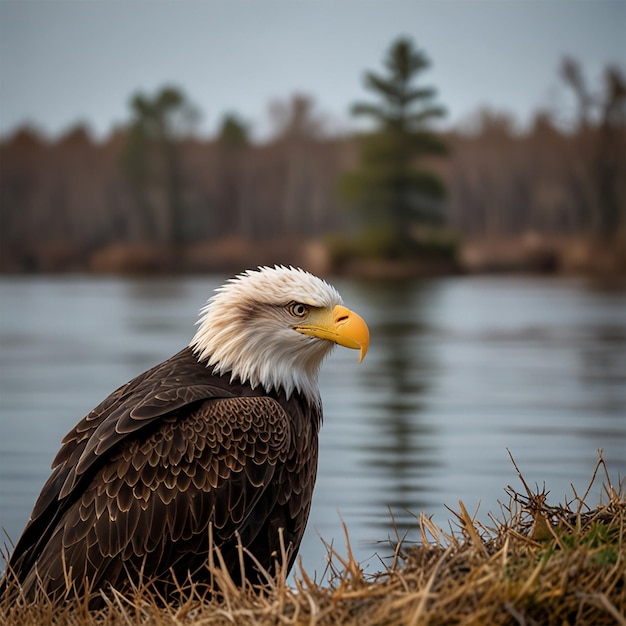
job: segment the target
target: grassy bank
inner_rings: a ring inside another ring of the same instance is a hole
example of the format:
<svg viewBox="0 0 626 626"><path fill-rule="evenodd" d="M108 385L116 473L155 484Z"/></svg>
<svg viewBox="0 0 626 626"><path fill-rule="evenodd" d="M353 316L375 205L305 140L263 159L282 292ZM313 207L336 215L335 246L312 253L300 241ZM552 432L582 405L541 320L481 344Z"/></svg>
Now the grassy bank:
<svg viewBox="0 0 626 626"><path fill-rule="evenodd" d="M437 527L424 515L419 516L419 543L401 542L396 548L394 561L374 576L365 576L350 552L348 531L343 553L329 547L329 582L320 585L301 569L296 573L294 585L287 585L283 579L269 580L265 589L236 588L216 563L213 572L221 590L221 598L204 599L196 588L177 604L164 604L144 590L129 596L111 594L102 610L89 611L84 603L56 605L46 601L31 605L3 600L0 606L0 623L10 626L33 626L51 623L75 625L152 624L159 626L314 624L389 625L491 624L502 625L626 624L626 484L612 485L601 456L587 491L558 506L549 505L545 491L531 490L520 475L523 487L520 491L507 487L509 499L485 526L472 519L461 502L452 514L453 522L448 532ZM593 508L586 503L593 485L602 483L603 495L601 503Z"/></svg>

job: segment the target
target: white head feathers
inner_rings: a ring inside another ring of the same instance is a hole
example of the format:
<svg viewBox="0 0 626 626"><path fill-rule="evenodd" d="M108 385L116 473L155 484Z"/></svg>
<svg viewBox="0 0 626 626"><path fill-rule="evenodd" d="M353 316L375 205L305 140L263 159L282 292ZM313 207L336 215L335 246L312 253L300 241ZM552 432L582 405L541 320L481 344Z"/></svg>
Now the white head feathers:
<svg viewBox="0 0 626 626"><path fill-rule="evenodd" d="M319 403L317 377L321 362L334 345L331 341L310 337L294 331L292 327L296 321L290 311L290 306L299 303L312 307L332 309L342 303L341 296L332 286L310 273L292 267L276 266L249 270L231 279L218 289L201 311L198 330L190 344L199 359L206 361L216 374L230 374L232 380L236 378L255 387L260 385L267 391L282 388L288 396L296 389L312 402Z"/></svg>

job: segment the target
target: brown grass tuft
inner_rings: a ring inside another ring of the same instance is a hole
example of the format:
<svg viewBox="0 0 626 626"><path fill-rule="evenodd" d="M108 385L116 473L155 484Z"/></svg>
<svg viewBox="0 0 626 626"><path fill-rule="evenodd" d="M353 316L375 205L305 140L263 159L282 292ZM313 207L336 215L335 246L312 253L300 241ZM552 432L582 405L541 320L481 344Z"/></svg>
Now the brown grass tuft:
<svg viewBox="0 0 626 626"><path fill-rule="evenodd" d="M104 595L104 608L89 611L86 600L57 604L44 600L34 603L0 601L0 623L10 626L61 624L73 626L153 624L157 626L286 625L327 625L346 624L364 626L471 624L513 625L626 625L626 514L625 483L612 486L601 453L588 490L581 496L575 493L573 499L560 506L548 506L546 491L530 491L521 475L523 494L508 486L509 503L501 505L501 519L490 515L492 525L486 526L473 519L460 501L458 512L453 511L455 528L446 533L423 514L419 515L420 543L412 545L399 541L391 565L375 575L366 576L352 554L347 530L345 555L328 545L328 570L321 578L329 581L321 586L299 566L292 587L286 583L284 576L270 577L262 588L236 587L217 558L210 565L220 593L209 599L197 588L183 591L180 602L167 604L142 587L125 596L114 591ZM602 474L603 495L601 504L592 509L586 502L593 485Z"/></svg>

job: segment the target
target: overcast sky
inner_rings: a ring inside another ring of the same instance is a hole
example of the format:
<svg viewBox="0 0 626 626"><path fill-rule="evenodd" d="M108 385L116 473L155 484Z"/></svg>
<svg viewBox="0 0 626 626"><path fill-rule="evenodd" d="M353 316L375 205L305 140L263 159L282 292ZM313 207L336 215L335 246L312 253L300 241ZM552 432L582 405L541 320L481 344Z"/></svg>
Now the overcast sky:
<svg viewBox="0 0 626 626"><path fill-rule="evenodd" d="M388 45L398 36L407 35L432 58L432 66L423 81L438 88L440 102L448 108L447 124L455 124L483 105L513 113L520 122L527 122L537 108L567 109L572 104L558 78L559 63L565 54L580 59L590 84L598 87L603 68L610 62L626 68L626 0L171 0L0 0L0 135L6 136L26 122L55 137L79 121L87 124L98 137L106 136L113 126L129 119L128 100L138 90L152 93L165 84L178 85L202 113L201 132L213 134L224 112L234 111L250 122L260 139L270 131L268 105L271 100L288 98L294 92L309 94L337 128L349 128L351 102L368 97L361 80L366 69L380 70Z"/></svg>

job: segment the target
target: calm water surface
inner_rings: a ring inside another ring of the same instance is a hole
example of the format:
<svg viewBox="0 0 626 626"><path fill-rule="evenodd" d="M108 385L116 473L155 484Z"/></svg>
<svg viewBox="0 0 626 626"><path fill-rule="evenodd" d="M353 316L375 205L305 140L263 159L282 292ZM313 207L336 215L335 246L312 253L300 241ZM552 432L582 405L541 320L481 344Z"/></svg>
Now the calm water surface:
<svg viewBox="0 0 626 626"><path fill-rule="evenodd" d="M624 292L598 288L581 281L525 278L449 278L425 281L383 282L334 281L345 301L370 323L371 352L360 366L356 352L337 348L324 365L320 380L325 410L318 479L310 521L301 550L306 570L322 572L326 551L320 537L345 554L342 521L348 525L353 552L368 572L381 570L380 558L389 553L385 539L395 536L389 510L401 532L409 528L408 540L417 540L413 517L424 511L446 528L459 499L483 521L499 510L498 499L508 503L505 486L521 487L507 452L508 447L529 484L545 484L554 505L587 487L601 447L614 483L626 475L626 297ZM0 283L0 525L14 542L23 528L64 434L114 388L181 349L190 340L198 310L223 276L168 279L4 278ZM596 503L600 497L599 486L590 496Z"/></svg>

